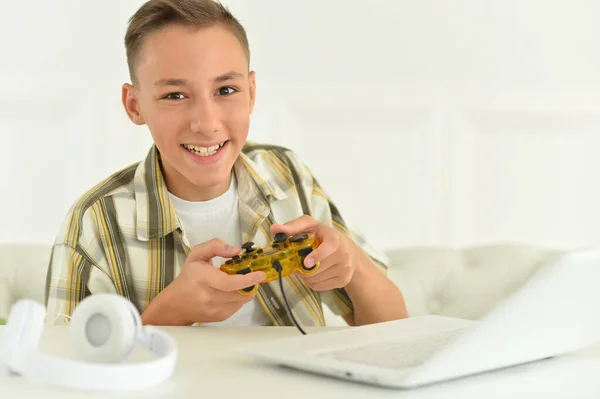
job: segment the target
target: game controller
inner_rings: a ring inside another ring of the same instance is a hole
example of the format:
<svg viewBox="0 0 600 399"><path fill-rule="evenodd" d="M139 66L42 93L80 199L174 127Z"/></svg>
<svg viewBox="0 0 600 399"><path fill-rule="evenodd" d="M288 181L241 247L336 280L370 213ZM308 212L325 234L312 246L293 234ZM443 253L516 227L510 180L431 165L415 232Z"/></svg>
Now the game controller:
<svg viewBox="0 0 600 399"><path fill-rule="evenodd" d="M262 271L267 275L263 283L267 283L278 279L280 271L283 278L297 271L306 275L315 273L319 267L318 263L310 268L305 267L304 258L320 245L320 241L315 235L306 233L296 234L289 237L283 233L277 233L272 241L265 248L254 248L254 242L247 242L242 245L243 252L226 260L219 269L230 275L241 274L246 274L257 271ZM237 291L243 295L250 295L258 290L258 284Z"/></svg>

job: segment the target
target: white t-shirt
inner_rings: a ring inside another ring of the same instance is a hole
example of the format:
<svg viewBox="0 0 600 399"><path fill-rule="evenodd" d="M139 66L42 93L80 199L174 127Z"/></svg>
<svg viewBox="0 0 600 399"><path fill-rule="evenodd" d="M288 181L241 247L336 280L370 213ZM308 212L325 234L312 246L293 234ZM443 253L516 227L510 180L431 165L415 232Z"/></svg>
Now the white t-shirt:
<svg viewBox="0 0 600 399"><path fill-rule="evenodd" d="M199 202L190 202L177 197L169 193L171 201L180 220L187 239L191 247L214 238L219 238L231 245L240 247L242 243L239 218L238 199L236 180L233 176L229 189L222 195L211 200ZM203 323L205 325L267 325L268 317L254 299L242 306L239 311L223 322ZM226 260L221 257L214 257L212 261L215 267L219 267Z"/></svg>

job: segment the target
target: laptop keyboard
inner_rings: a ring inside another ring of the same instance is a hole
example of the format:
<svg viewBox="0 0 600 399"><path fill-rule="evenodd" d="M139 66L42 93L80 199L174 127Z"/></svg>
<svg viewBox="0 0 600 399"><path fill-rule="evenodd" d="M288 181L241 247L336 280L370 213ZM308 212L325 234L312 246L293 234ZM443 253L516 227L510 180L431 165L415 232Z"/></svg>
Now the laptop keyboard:
<svg viewBox="0 0 600 399"><path fill-rule="evenodd" d="M465 331L464 329L455 329L420 338L398 341L391 341L377 342L360 346L343 348L316 354L317 357L325 358L342 361L346 361L388 368L398 369L418 366L424 363L427 359Z"/></svg>

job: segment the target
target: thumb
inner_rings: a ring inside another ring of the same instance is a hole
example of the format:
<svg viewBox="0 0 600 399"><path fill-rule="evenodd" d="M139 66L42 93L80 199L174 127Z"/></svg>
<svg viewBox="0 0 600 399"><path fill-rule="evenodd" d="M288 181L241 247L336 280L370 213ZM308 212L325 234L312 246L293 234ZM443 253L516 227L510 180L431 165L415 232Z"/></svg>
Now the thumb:
<svg viewBox="0 0 600 399"><path fill-rule="evenodd" d="M275 224L271 225L271 231L273 234L282 233L289 235L304 233L315 232L319 225L319 222L313 218L306 215L304 215L296 219L288 222L284 224Z"/></svg>
<svg viewBox="0 0 600 399"><path fill-rule="evenodd" d="M188 259L193 261L210 262L213 257L218 256L227 258L240 254L240 248L234 247L217 238L199 244L193 247L188 257Z"/></svg>

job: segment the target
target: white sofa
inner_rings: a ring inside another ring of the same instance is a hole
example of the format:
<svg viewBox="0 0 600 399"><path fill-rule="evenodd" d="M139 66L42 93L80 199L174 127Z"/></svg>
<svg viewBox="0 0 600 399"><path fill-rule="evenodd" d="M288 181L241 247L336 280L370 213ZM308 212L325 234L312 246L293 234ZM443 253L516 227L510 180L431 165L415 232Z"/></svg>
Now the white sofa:
<svg viewBox="0 0 600 399"><path fill-rule="evenodd" d="M387 252L390 262L388 276L403 292L410 316L429 314L435 314L474 319L480 317L503 298L517 289L542 265L552 260L561 253L555 250L515 244L496 244L466 248L426 247L401 248ZM43 245L19 245L5 244L0 246L0 319L6 318L11 305L19 298L30 298L43 301L47 267L51 248ZM342 319L335 316L326 309L326 316L329 325L344 325Z"/></svg>
<svg viewBox="0 0 600 399"><path fill-rule="evenodd" d="M31 298L43 302L46 277L46 272L49 260L51 246L36 244L0 244L0 319L6 319L11 306L17 300L23 298Z"/></svg>

